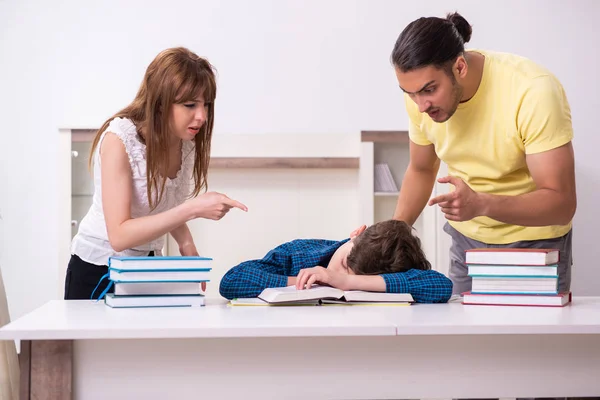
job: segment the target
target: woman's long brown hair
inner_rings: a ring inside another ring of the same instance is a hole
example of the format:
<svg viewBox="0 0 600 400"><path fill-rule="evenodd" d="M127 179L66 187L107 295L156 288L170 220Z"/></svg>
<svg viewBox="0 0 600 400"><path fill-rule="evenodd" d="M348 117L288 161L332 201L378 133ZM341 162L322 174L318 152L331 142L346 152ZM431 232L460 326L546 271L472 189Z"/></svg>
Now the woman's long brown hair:
<svg viewBox="0 0 600 400"><path fill-rule="evenodd" d="M200 131L195 137L194 186L191 197L197 196L202 190L207 188L207 173L209 164L212 133L214 122L214 102L216 95L216 80L213 66L206 60L185 48L178 47L165 50L158 54L148 67L135 99L126 107L107 120L98 131L92 143L89 164L91 168L93 161L93 155L103 133L113 119L119 117L131 119L146 146L147 180L147 192L150 208L154 209L160 202L163 195L166 182L170 151L171 108L173 104L180 104L196 100L198 93L203 93L205 103L207 107L207 118Z"/></svg>

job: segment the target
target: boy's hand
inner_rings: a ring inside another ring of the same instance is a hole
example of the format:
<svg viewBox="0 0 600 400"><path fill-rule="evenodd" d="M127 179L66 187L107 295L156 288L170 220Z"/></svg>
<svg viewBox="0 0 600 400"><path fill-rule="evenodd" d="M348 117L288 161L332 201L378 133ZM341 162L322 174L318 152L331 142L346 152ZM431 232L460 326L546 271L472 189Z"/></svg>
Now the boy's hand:
<svg viewBox="0 0 600 400"><path fill-rule="evenodd" d="M349 290L350 275L343 273L337 273L320 266L317 266L312 268L302 269L298 275L296 281L296 289L300 290L312 287L312 285L317 283L331 286L343 290Z"/></svg>

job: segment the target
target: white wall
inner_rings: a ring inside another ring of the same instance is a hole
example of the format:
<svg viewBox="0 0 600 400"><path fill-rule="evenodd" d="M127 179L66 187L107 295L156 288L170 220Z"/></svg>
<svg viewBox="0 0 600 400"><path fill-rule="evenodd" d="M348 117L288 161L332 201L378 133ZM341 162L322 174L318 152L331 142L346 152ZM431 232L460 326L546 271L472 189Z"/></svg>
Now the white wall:
<svg viewBox="0 0 600 400"><path fill-rule="evenodd" d="M576 294L600 294L596 247L592 237L600 223L592 195L600 188L600 165L595 161L599 141L596 130L599 84L598 30L596 20L600 12L600 1L454 1L451 6L444 0L421 2L337 0L169 1L48 1L0 0L0 114L3 124L0 136L0 206L4 220L0 257L13 319L56 296L57 274L57 180L56 155L59 127L95 127L133 97L147 64L163 48L182 44L209 58L219 70L216 133L280 134L297 133L355 133L363 129L406 129L407 120L388 57L397 36L407 23L422 15L440 15L458 9L473 25L474 32L471 46L515 52L539 61L556 73L565 86L573 110L579 203L574 236L575 263L573 287Z"/></svg>

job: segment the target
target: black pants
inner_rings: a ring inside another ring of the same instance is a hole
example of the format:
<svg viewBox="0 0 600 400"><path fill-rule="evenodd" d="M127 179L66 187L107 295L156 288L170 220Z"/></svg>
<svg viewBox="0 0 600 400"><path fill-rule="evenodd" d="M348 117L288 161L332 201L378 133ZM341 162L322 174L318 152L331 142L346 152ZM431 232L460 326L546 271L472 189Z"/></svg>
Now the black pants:
<svg viewBox="0 0 600 400"><path fill-rule="evenodd" d="M71 300L84 299L89 300L94 290L103 276L108 273L108 266L104 265L95 265L82 260L77 255L73 254L70 259L66 273L64 297L65 300ZM107 277L100 284L94 294L95 299L105 290L110 281ZM114 293L114 286L112 286L107 293ZM154 252L150 252L149 256L154 256Z"/></svg>
<svg viewBox="0 0 600 400"><path fill-rule="evenodd" d="M71 255L66 274L65 283L64 300L91 299L92 293L98 284L102 276L108 273L108 266L92 264L82 260L76 255ZM93 295L98 296L105 289L110 282L106 277L103 282L98 287ZM114 287L110 288L109 293L114 292Z"/></svg>

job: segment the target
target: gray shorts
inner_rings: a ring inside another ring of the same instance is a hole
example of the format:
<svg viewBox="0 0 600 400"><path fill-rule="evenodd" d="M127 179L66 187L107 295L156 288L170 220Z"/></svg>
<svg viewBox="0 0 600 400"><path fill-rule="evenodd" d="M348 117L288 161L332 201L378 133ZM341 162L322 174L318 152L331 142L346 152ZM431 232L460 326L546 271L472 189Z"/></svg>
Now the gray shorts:
<svg viewBox="0 0 600 400"><path fill-rule="evenodd" d="M465 251L474 248L516 248L520 247L527 248L554 248L560 250L558 270L559 274L559 292L565 292L570 291L572 259L572 229L565 235L558 238L515 242L507 244L488 244L468 238L459 232L448 223L444 224L444 231L450 235L452 239L452 244L450 250L450 259L449 276L453 283L453 294L460 294L471 290L472 281L468 274L468 269L465 263Z"/></svg>

